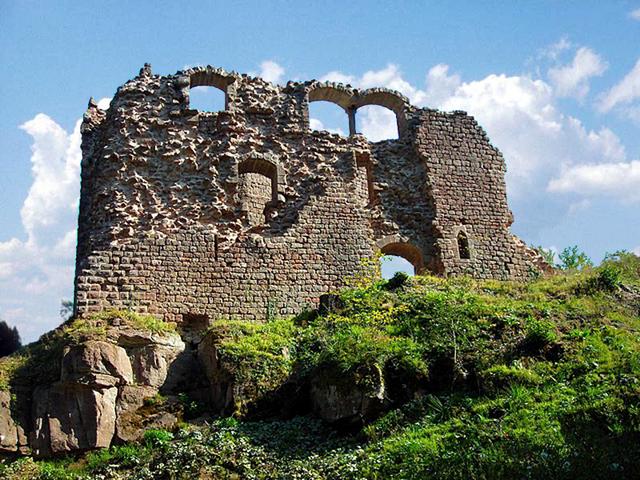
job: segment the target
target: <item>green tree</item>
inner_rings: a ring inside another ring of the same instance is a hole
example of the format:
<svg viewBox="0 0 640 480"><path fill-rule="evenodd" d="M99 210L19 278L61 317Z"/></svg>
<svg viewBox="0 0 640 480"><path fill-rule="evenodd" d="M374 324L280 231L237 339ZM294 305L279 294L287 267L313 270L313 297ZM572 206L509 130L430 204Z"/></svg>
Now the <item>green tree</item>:
<svg viewBox="0 0 640 480"><path fill-rule="evenodd" d="M558 256L560 261L556 266L564 270L583 270L584 268L593 266L593 261L582 251L576 245L565 247Z"/></svg>
<svg viewBox="0 0 640 480"><path fill-rule="evenodd" d="M555 253L553 250L544 248L543 246L534 246L533 248L537 251L550 266L554 266L555 264Z"/></svg>
<svg viewBox="0 0 640 480"><path fill-rule="evenodd" d="M4 321L0 321L0 357L6 356L11 354L18 350L21 346L21 341L19 333L16 326L12 328Z"/></svg>
<svg viewBox="0 0 640 480"><path fill-rule="evenodd" d="M74 306L73 301L65 299L62 299L61 301L60 312L59 312L61 319L62 317L63 322L67 320L72 316L73 312L73 308Z"/></svg>

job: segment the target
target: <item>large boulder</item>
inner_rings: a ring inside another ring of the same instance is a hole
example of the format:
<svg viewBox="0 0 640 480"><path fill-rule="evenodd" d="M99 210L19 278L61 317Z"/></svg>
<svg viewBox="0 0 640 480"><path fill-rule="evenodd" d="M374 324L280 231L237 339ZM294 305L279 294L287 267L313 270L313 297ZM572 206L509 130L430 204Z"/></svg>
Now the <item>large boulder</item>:
<svg viewBox="0 0 640 480"><path fill-rule="evenodd" d="M16 413L12 411L12 394L8 391L0 390L0 452L19 452L24 451L27 447L27 437L20 421L15 419Z"/></svg>
<svg viewBox="0 0 640 480"><path fill-rule="evenodd" d="M144 331L129 329L124 329L118 332L117 344L124 348L131 361L134 379L136 384L151 386L155 388L164 387L165 390L171 390L178 379L170 376L170 369L175 361L185 349L185 344L177 333L170 333L162 335Z"/></svg>
<svg viewBox="0 0 640 480"><path fill-rule="evenodd" d="M114 438L124 441L138 439L146 428L169 428L178 421L172 412L145 410L145 399L157 395L160 388L171 390L177 376L184 376L185 368L179 368L177 375L172 373L186 346L176 332L155 333L127 325L110 325L105 329L103 325L89 323L83 326L86 332L75 337L63 347L52 346L47 352L58 357L51 361L59 361L60 371L49 379L35 383L26 382L27 390L16 397L19 401L14 402L10 392L0 390L0 451L10 452L25 451L29 445L35 455L41 456L108 447Z"/></svg>
<svg viewBox="0 0 640 480"><path fill-rule="evenodd" d="M209 401L215 412L222 415L232 413L234 408L235 399L241 394L241 388L235 381L234 375L225 366L220 355L218 347L219 339L213 335L207 335L201 342L198 347L198 357L203 367L210 386L210 391Z"/></svg>
<svg viewBox="0 0 640 480"><path fill-rule="evenodd" d="M223 348L226 337L224 331L210 331L198 345L198 357L209 383L209 391L208 400L214 412L220 415L251 416L258 414L264 415L277 412L294 400L296 386L291 377L291 359L288 347L279 344L275 347L262 350L258 349L251 355L237 354Z"/></svg>
<svg viewBox="0 0 640 480"><path fill-rule="evenodd" d="M101 388L119 385L133 384L133 375L132 366L126 351L121 347L105 341L87 341L81 344L70 347L66 350L62 362L61 381L91 385Z"/></svg>
<svg viewBox="0 0 640 480"><path fill-rule="evenodd" d="M40 456L109 446L115 433L116 415L115 407L118 391L116 387L99 388L84 384L59 382L49 387L39 387L34 391L33 414L34 427L30 443L35 455Z"/></svg>

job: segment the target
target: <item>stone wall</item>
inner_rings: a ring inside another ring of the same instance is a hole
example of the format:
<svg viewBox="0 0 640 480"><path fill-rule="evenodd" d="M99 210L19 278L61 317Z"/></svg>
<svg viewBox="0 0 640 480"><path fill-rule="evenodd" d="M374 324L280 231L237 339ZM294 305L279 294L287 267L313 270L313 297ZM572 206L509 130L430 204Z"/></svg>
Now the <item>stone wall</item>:
<svg viewBox="0 0 640 480"><path fill-rule="evenodd" d="M106 112L91 101L82 126L82 178L76 268L75 309L81 315L115 306L162 315L168 320L238 318L262 320L275 315L289 315L316 304L320 295L341 287L376 250L405 257L420 271L522 280L537 268L527 248L508 232L512 217L506 202L503 159L473 118L461 112L446 113L413 107L401 94L383 89L357 90L347 86L313 81L276 86L260 79L203 66L166 76L153 75L148 65L135 78L119 88ZM355 113L358 107L372 104L389 108L397 115L399 139L372 143L356 132ZM309 130L308 104L321 99L339 104L350 118L350 137ZM226 91L226 111L201 113L189 107L189 88L206 84ZM466 235L470 259L460 259L458 235Z"/></svg>

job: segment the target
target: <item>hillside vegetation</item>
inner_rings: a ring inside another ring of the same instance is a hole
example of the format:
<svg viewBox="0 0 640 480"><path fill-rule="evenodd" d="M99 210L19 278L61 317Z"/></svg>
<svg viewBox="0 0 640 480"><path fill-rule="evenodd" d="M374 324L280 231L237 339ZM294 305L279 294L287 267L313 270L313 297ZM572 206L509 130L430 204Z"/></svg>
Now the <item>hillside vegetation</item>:
<svg viewBox="0 0 640 480"><path fill-rule="evenodd" d="M27 458L0 463L0 475L12 479L134 478L139 479L552 479L640 479L640 258L622 252L606 259L600 267L563 273L522 283L422 276L407 279L400 274L388 281L360 281L356 287L340 292L340 306L324 313L308 312L291 319L276 319L262 325L236 321L217 322L212 328L221 360L228 366L241 392L230 418L202 417L203 406L182 397L184 421L175 431L149 430L141 442L127 444L73 458L39 461ZM309 414L304 393L320 372L351 383L352 388L385 392L377 407L345 422L324 423Z"/></svg>

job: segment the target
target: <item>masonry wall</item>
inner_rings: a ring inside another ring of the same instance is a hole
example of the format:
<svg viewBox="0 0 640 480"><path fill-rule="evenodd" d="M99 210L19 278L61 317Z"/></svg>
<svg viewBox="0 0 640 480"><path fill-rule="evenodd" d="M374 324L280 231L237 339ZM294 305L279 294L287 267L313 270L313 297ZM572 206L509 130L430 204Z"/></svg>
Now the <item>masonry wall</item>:
<svg viewBox="0 0 640 480"><path fill-rule="evenodd" d="M106 112L91 102L83 123L83 161L76 269L75 312L84 314L112 307L155 313L179 322L195 317L263 319L273 316L293 314L317 303L320 294L339 288L361 269L362 259L372 256L377 249L409 259L419 271L429 270L441 274L469 273L480 277L523 278L533 265L508 230L511 219L504 186L504 160L469 116L416 109L402 95L382 89L359 91L349 87L312 81L276 86L262 80L203 66L168 76L156 76L145 66L139 76L119 88ZM379 104L395 111L401 135L397 140L371 143L358 133L347 137L309 130L308 104L316 100L333 101L350 112L365 104ZM227 109L221 113L198 112L189 107L189 88L208 84L226 91ZM472 259L458 260L456 235L462 228L472 244Z"/></svg>

